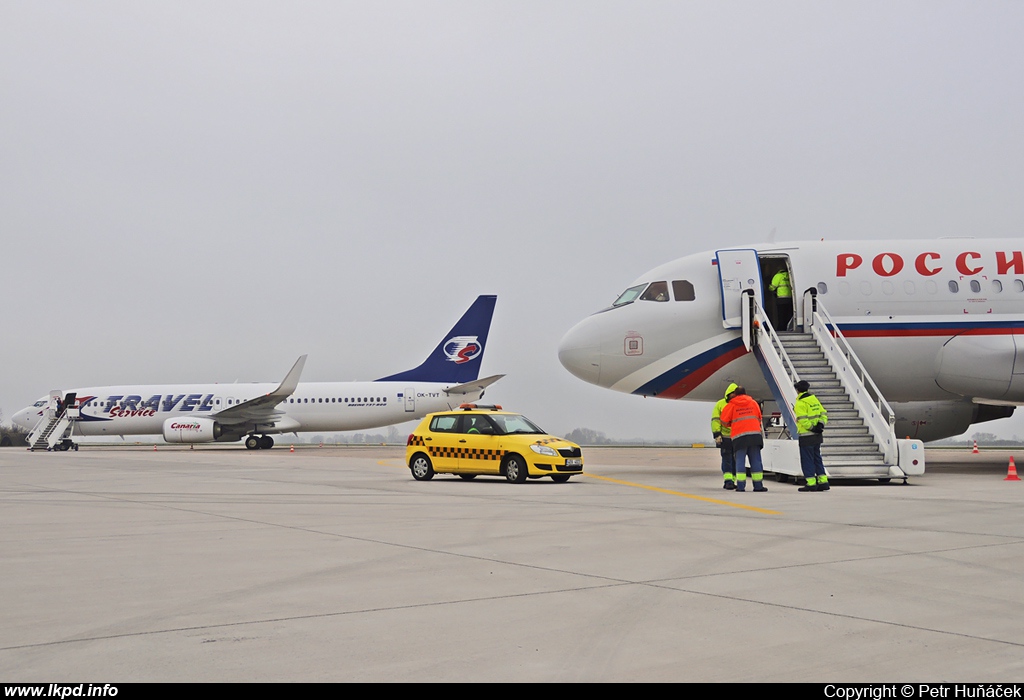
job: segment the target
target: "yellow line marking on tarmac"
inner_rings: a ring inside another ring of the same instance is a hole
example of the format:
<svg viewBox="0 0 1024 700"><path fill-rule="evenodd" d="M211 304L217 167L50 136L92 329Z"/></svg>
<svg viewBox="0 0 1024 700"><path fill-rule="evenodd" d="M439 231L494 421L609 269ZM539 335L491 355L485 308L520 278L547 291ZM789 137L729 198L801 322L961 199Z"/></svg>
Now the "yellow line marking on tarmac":
<svg viewBox="0 0 1024 700"><path fill-rule="evenodd" d="M782 512L711 498L671 490L612 478L604 476L599 476L592 473L588 473L584 476L621 485L634 487L677 496L753 511L765 514L782 515Z"/></svg>

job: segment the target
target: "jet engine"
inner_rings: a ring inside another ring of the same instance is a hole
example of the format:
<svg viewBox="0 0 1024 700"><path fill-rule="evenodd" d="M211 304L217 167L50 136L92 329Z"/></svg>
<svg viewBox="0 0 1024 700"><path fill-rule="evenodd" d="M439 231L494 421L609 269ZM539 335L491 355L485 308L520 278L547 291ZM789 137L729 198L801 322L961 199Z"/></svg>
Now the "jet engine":
<svg viewBox="0 0 1024 700"><path fill-rule="evenodd" d="M163 439L169 443L195 443L212 442L221 437L222 427L215 421L208 418L194 418L176 417L165 420L163 427Z"/></svg>
<svg viewBox="0 0 1024 700"><path fill-rule="evenodd" d="M1011 406L976 404L965 401L933 401L922 402L891 403L892 407L897 417L895 428L897 438L908 437L928 442L962 434L973 424L1012 416L1015 407Z"/></svg>

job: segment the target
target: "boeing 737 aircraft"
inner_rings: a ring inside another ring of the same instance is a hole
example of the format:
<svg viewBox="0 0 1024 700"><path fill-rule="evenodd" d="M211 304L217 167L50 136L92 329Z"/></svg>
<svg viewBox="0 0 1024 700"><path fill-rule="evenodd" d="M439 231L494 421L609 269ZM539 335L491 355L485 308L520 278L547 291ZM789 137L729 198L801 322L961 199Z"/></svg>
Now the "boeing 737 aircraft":
<svg viewBox="0 0 1024 700"><path fill-rule="evenodd" d="M14 423L30 431L31 448L72 449L76 436L162 435L168 443L234 442L244 438L247 449L268 449L274 445L272 434L315 431L342 431L372 428L418 419L431 412L450 409L483 396L485 388L505 375L478 378L497 296L480 296L419 367L370 382L326 383L299 383L306 356L301 356L280 384L220 384L86 387L65 392L55 391L14 415Z"/></svg>
<svg viewBox="0 0 1024 700"><path fill-rule="evenodd" d="M832 370L819 361L819 387L840 381L825 372L851 375L847 394L872 393L872 399L860 406L861 415L891 406L891 433L927 441L960 434L972 424L1009 416L1024 399L1024 256L1019 239L982 240L966 239L777 243L699 253L672 261L643 274L606 308L581 321L564 336L559 348L559 360L571 373L588 382L622 392L651 397L712 402L721 399L728 381L744 384L752 395L789 404L786 383L798 375L816 382L810 365L801 370L799 356L826 353ZM803 333L786 334L787 316L768 287L778 271L789 271L793 296L792 330ZM783 326L772 341L786 378L752 349L768 347L765 325ZM814 314L820 315L821 334L813 334ZM770 323L758 323L757 313Z"/></svg>

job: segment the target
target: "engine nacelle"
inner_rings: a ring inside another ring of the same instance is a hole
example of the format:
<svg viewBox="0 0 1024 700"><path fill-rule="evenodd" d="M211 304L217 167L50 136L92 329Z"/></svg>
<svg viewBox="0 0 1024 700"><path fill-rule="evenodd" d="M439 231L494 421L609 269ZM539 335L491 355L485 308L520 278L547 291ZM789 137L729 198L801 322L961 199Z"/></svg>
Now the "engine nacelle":
<svg viewBox="0 0 1024 700"><path fill-rule="evenodd" d="M928 442L962 434L974 424L1011 416L1014 410L1014 406L998 406L975 404L965 401L933 401L923 402L891 403L897 418L895 427L897 438L908 437Z"/></svg>
<svg viewBox="0 0 1024 700"><path fill-rule="evenodd" d="M180 417L166 419L163 425L163 438L169 443L195 443L212 442L219 438L222 432L221 426L213 420L208 418L191 418Z"/></svg>

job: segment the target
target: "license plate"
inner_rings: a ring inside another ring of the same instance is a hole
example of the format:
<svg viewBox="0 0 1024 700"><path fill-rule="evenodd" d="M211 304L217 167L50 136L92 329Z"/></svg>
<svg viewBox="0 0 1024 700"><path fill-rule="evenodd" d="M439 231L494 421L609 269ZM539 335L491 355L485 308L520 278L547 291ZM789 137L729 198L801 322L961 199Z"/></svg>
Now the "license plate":
<svg viewBox="0 0 1024 700"><path fill-rule="evenodd" d="M571 458L566 460L566 467L577 467L582 465L582 459L578 458Z"/></svg>

